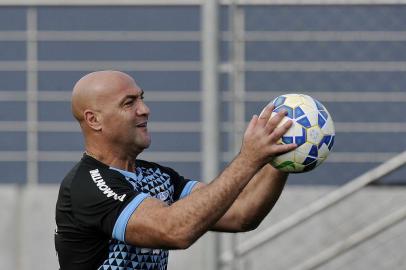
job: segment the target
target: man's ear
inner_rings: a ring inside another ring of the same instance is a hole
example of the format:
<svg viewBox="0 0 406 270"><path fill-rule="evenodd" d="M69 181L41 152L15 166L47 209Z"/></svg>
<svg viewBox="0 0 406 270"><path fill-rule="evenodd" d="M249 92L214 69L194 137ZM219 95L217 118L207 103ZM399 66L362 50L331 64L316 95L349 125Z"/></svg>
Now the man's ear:
<svg viewBox="0 0 406 270"><path fill-rule="evenodd" d="M96 131L100 131L102 128L101 121L101 117L99 113L88 109L84 111L84 120L88 126L92 129Z"/></svg>

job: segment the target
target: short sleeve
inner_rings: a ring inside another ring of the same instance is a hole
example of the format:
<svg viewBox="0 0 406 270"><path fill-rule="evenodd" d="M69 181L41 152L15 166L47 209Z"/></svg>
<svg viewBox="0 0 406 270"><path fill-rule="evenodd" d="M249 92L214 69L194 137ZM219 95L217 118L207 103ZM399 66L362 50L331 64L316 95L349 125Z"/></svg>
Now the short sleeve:
<svg viewBox="0 0 406 270"><path fill-rule="evenodd" d="M174 201L180 200L181 199L187 196L192 192L193 188L198 182L198 181L190 179L188 179L178 174L175 170L168 168L170 172L171 176L173 180L174 190Z"/></svg>
<svg viewBox="0 0 406 270"><path fill-rule="evenodd" d="M75 179L71 186L71 193L72 209L73 215L82 226L93 229L109 237L124 241L125 230L128 220L131 215L139 205L148 195L134 190L131 185L117 172L107 169L84 169L81 174L83 177Z"/></svg>

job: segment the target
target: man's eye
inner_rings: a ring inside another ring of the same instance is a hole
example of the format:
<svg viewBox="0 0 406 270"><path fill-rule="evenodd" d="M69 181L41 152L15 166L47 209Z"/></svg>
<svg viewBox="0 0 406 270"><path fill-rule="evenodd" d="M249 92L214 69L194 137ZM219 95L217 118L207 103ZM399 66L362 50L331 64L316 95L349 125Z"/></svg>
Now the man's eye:
<svg viewBox="0 0 406 270"><path fill-rule="evenodd" d="M129 100L124 103L125 106L130 105L132 105L134 101L133 100Z"/></svg>

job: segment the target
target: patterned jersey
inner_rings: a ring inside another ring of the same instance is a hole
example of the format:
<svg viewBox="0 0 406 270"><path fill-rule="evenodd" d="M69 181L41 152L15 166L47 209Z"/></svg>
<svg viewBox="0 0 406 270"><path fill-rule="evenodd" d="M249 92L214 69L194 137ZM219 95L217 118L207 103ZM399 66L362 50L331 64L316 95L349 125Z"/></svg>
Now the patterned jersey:
<svg viewBox="0 0 406 270"><path fill-rule="evenodd" d="M71 170L61 183L56 208L56 220L55 245L61 270L84 270L95 269L102 270L106 269L123 270L137 269L142 270L166 270L168 260L168 251L161 249L152 249L133 246L125 243L125 234L126 226L131 215L145 198L154 197L170 204L188 195L197 182L184 178L172 169L151 162L136 160L136 172L129 172L110 167L85 154L80 162Z"/></svg>

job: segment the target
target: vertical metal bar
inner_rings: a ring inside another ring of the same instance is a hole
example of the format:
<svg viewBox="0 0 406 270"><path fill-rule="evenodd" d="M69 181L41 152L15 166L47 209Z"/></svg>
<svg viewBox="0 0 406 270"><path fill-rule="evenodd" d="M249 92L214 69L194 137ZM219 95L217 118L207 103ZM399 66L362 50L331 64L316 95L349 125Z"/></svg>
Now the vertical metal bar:
<svg viewBox="0 0 406 270"><path fill-rule="evenodd" d="M236 154L238 150L236 147L236 138L237 130L235 109L236 99L235 88L236 90L236 53L235 55L236 31L234 21L236 10L236 5L235 0L231 0L229 6L228 20L229 28L228 30L230 39L229 40L229 79L229 88L228 90L231 98L229 102L229 121L231 122L230 129L228 134L229 144L228 151ZM226 235L224 236L226 237L228 236L231 259L228 265L227 269L232 270L236 270L237 268L235 261L236 256L235 247L237 243L236 235L232 234Z"/></svg>
<svg viewBox="0 0 406 270"><path fill-rule="evenodd" d="M27 128L27 185L34 185L38 183L38 172L37 151L38 147L37 122L37 102L38 98L37 87L37 11L36 7L28 7L26 11L26 50L27 54L26 63L26 88ZM22 238L23 224L23 212L24 190L19 186L18 192L21 199L17 201L16 207L17 211L15 223L18 228L16 239L16 256L17 260L15 270L22 270L25 266L23 252L23 247L26 240Z"/></svg>
<svg viewBox="0 0 406 270"><path fill-rule="evenodd" d="M36 7L29 7L27 10L27 76L26 74L27 82L27 184L32 185L38 183L38 129L38 83L37 60L37 11Z"/></svg>
<svg viewBox="0 0 406 270"><path fill-rule="evenodd" d="M237 36L236 32L235 21L237 5L236 6L235 0L231 0L229 7L229 21L228 19L229 27L229 61L229 88L228 90L230 95L229 112L229 121L231 122L229 134L229 151L236 155L238 149L236 149L236 134L238 130L236 123L236 109L237 97L236 90L238 82L237 81L237 73L238 73L236 64L237 60L236 51Z"/></svg>
<svg viewBox="0 0 406 270"><path fill-rule="evenodd" d="M202 49L202 106L201 104L202 112L203 131L202 134L202 152L203 156L202 169L202 174L204 181L208 182L215 178L219 171L220 154L219 139L220 130L219 120L220 116L219 109L218 57L218 12L219 6L217 0L207 0L202 2L201 11L202 39L201 43ZM206 265L203 269L213 270L217 270L219 265L219 234L210 233L206 235L205 260Z"/></svg>
<svg viewBox="0 0 406 270"><path fill-rule="evenodd" d="M231 131L229 135L230 143L230 150L235 154L238 152L241 146L241 139L244 131L245 123L245 87L244 64L245 57L244 34L244 13L243 9L238 7L235 0L230 1L229 23L230 41L229 47L230 55L230 88L229 90L231 95L230 114L230 120L232 120ZM230 261L229 268L232 270L238 269L238 260L235 248L237 245L236 235L230 234L231 252L232 259Z"/></svg>
<svg viewBox="0 0 406 270"><path fill-rule="evenodd" d="M216 0L208 0L203 3L202 30L202 96L203 94L202 107L203 135L203 145L202 149L203 155L203 179L208 182L218 175L219 165L219 104L218 69L218 7Z"/></svg>
<svg viewBox="0 0 406 270"><path fill-rule="evenodd" d="M21 186L17 186L19 187L16 187L16 194L18 199L15 202L14 208L16 212L14 222L15 228L15 240L14 238L15 244L15 264L14 269L17 270L22 270L23 268L23 247L27 240L22 235L24 223L23 222L23 204L24 196L23 189Z"/></svg>
<svg viewBox="0 0 406 270"><path fill-rule="evenodd" d="M245 59L244 28L245 27L244 12L243 8L237 6L235 11L234 22L235 33L234 52L234 64L235 68L233 69L234 93L235 100L234 105L235 121L236 129L234 143L234 147L235 151L239 151L241 144L241 138L243 134L245 127L246 122L245 115L245 73L244 69Z"/></svg>

